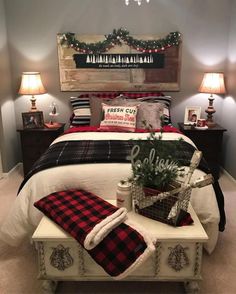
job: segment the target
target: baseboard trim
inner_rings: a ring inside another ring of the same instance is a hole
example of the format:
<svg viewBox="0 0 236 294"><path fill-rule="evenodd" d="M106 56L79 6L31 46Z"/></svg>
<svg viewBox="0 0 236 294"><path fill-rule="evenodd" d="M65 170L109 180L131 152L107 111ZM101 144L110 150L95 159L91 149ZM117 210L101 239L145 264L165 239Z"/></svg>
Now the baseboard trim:
<svg viewBox="0 0 236 294"><path fill-rule="evenodd" d="M226 176L232 181L236 184L236 179L232 176L222 167L220 168L222 173Z"/></svg>
<svg viewBox="0 0 236 294"><path fill-rule="evenodd" d="M18 163L7 173L3 173L3 178L7 178L13 173L16 171L17 171L23 168L23 164L24 163L20 162Z"/></svg>

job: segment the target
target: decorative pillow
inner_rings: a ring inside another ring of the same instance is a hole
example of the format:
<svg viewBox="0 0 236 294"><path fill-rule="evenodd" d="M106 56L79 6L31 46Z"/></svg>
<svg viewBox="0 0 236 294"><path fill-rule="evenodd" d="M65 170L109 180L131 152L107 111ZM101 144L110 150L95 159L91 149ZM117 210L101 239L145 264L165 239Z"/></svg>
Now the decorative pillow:
<svg viewBox="0 0 236 294"><path fill-rule="evenodd" d="M171 102L172 98L171 96L148 96L144 97L140 97L136 99L139 101L154 102L163 103L166 107L170 107L171 106Z"/></svg>
<svg viewBox="0 0 236 294"><path fill-rule="evenodd" d="M73 97L71 97L70 100L73 110L73 114L71 122L71 125L74 126L89 125L90 123L91 114L90 107L90 102L89 98Z"/></svg>
<svg viewBox="0 0 236 294"><path fill-rule="evenodd" d="M80 95L79 97L90 97L91 116L90 125L93 126L99 126L102 119L102 102L109 105L120 106L118 105L127 106L131 106L140 105L139 101L147 99L147 102L151 102L155 103L160 102L165 104L170 103L171 97L165 96L160 92L125 92L118 96L118 92L101 92L97 93L89 93ZM166 106L167 109L164 109L165 124L168 124L170 119L169 110L169 106ZM138 115L137 120L138 125L143 127L142 121L145 119L147 121L147 118L142 118ZM156 124L153 120L148 122L159 129L159 123ZM129 104L126 103L129 102Z"/></svg>
<svg viewBox="0 0 236 294"><path fill-rule="evenodd" d="M145 97L137 98L138 101L144 101L150 103L162 103L164 106L162 117L162 122L164 125L168 125L171 124L171 117L170 112L171 98L172 100L171 96L149 96Z"/></svg>
<svg viewBox="0 0 236 294"><path fill-rule="evenodd" d="M104 119L101 121L100 126L100 130L106 130L112 128L118 130L116 131L121 131L125 130L127 131L134 132L136 127L137 106L112 106L105 104L102 105L104 115Z"/></svg>
<svg viewBox="0 0 236 294"><path fill-rule="evenodd" d="M163 109L164 109L163 105L159 103L155 103L141 102L141 103L138 109L137 120L136 127L139 128L144 128L143 120L144 121L149 125L152 125L152 128L155 129L159 129L161 126L161 118L163 114Z"/></svg>
<svg viewBox="0 0 236 294"><path fill-rule="evenodd" d="M144 126L143 121L146 121L146 123L151 125L155 129L159 129L161 126L161 118L163 114L164 110L163 104L159 103L143 102L141 102L136 99L127 99L124 97L118 97L109 102L109 105L117 106L139 106L138 109L136 121L136 128L142 129Z"/></svg>
<svg viewBox="0 0 236 294"><path fill-rule="evenodd" d="M102 118L102 103L107 103L114 98L117 97L118 93L116 92L100 92L96 93L92 92L94 93L88 93L82 94L78 97L83 98L89 98L90 100L91 117L90 121L90 125L93 126L99 126Z"/></svg>
<svg viewBox="0 0 236 294"><path fill-rule="evenodd" d="M91 126L99 126L102 119L102 103L110 104L108 103L112 100L109 98L103 98L93 97L94 96L90 97L91 116L90 125Z"/></svg>

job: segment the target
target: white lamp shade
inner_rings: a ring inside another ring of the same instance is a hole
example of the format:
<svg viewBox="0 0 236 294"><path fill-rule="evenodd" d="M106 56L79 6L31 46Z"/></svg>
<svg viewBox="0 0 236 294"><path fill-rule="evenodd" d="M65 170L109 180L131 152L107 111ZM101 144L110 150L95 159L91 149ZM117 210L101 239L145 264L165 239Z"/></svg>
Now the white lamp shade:
<svg viewBox="0 0 236 294"><path fill-rule="evenodd" d="M223 94L226 92L223 73L205 73L201 84L199 90L199 92L205 93L216 94Z"/></svg>
<svg viewBox="0 0 236 294"><path fill-rule="evenodd" d="M40 73L38 72L23 72L22 75L21 85L18 93L20 94L27 95L36 95L45 94L46 92L41 80Z"/></svg>

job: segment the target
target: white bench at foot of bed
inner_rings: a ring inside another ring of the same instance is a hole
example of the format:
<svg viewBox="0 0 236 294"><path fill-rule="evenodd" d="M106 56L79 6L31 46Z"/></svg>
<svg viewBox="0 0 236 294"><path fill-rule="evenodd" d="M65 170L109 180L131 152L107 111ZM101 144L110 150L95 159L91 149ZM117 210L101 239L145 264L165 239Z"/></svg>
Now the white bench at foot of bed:
<svg viewBox="0 0 236 294"><path fill-rule="evenodd" d="M130 219L142 225L148 232L157 236L156 248L155 253L151 256L138 268L134 271L126 278L122 280L137 281L181 281L185 283L185 288L187 293L196 293L198 289L198 282L201 278L202 245L209 239L191 206L190 205L189 211L194 221L193 225L180 227L173 227L150 219L142 216L132 211L128 215ZM56 281L110 281L114 280L94 261L82 246L62 229L53 222L44 216L39 224L32 237L38 252L39 278L45 280L43 283L43 289L44 293L54 293L56 286Z"/></svg>

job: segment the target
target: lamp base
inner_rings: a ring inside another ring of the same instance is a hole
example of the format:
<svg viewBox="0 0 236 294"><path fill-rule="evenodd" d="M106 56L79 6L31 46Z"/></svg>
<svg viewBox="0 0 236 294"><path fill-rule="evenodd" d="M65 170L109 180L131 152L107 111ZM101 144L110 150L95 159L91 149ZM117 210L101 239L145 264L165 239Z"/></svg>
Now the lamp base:
<svg viewBox="0 0 236 294"><path fill-rule="evenodd" d="M45 126L48 128L57 128L61 126L61 124L56 122L48 122L50 123L45 123Z"/></svg>
<svg viewBox="0 0 236 294"><path fill-rule="evenodd" d="M212 128L216 126L216 123L214 121L210 121L206 120L206 125L210 128Z"/></svg>
<svg viewBox="0 0 236 294"><path fill-rule="evenodd" d="M38 111L36 107L36 99L33 94L32 97L30 99L31 103L31 107L30 112L34 112Z"/></svg>
<svg viewBox="0 0 236 294"><path fill-rule="evenodd" d="M209 128L212 127L214 127L216 125L214 121L213 120L213 115L216 111L213 106L213 103L214 99L212 95L212 93L209 98L208 97L209 103L208 107L205 111L207 114L207 118L206 123Z"/></svg>

